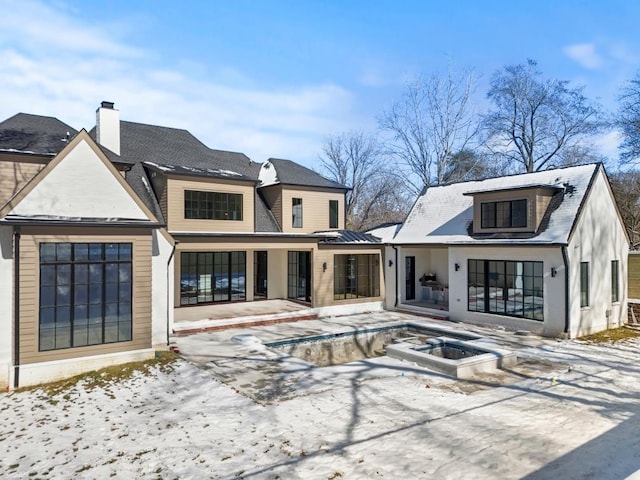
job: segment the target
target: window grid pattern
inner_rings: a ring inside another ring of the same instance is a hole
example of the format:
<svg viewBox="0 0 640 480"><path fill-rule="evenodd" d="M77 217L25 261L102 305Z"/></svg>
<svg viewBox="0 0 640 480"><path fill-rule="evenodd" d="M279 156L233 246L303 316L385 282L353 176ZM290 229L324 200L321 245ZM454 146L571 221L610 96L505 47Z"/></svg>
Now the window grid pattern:
<svg viewBox="0 0 640 480"><path fill-rule="evenodd" d="M302 198L292 198L292 228L303 228L303 215Z"/></svg>
<svg viewBox="0 0 640 480"><path fill-rule="evenodd" d="M329 228L339 228L339 202L336 200L329 200Z"/></svg>
<svg viewBox="0 0 640 480"><path fill-rule="evenodd" d="M588 307L590 302L589 295L589 262L580 262L580 307Z"/></svg>
<svg viewBox="0 0 640 480"><path fill-rule="evenodd" d="M491 313L543 321L544 304L543 291L543 262L524 261L484 260L468 259L468 310L475 312Z"/></svg>
<svg viewBox="0 0 640 480"><path fill-rule="evenodd" d="M481 203L481 228L521 228L527 226L527 199L519 199L521 200Z"/></svg>
<svg viewBox="0 0 640 480"><path fill-rule="evenodd" d="M44 351L127 341L132 340L132 243L41 243L40 248L39 350Z"/></svg>
<svg viewBox="0 0 640 480"><path fill-rule="evenodd" d="M307 302L311 302L311 277L310 270L311 266L310 257L310 252L300 251L288 251L288 268L287 295L289 299L292 299Z"/></svg>
<svg viewBox="0 0 640 480"><path fill-rule="evenodd" d="M181 292L180 305L193 305L219 302L242 301L246 300L246 287L245 283L246 267L246 252L238 251L231 252L181 252Z"/></svg>
<svg viewBox="0 0 640 480"><path fill-rule="evenodd" d="M334 255L334 299L339 300L370 297L377 297L380 296L379 255L373 254L360 254L358 255Z"/></svg>
<svg viewBox="0 0 640 480"><path fill-rule="evenodd" d="M184 214L186 219L230 220L239 221L243 220L243 207L242 194L210 192L186 190L184 194Z"/></svg>
<svg viewBox="0 0 640 480"><path fill-rule="evenodd" d="M612 302L614 303L619 301L619 261L614 259L611 263L611 290Z"/></svg>

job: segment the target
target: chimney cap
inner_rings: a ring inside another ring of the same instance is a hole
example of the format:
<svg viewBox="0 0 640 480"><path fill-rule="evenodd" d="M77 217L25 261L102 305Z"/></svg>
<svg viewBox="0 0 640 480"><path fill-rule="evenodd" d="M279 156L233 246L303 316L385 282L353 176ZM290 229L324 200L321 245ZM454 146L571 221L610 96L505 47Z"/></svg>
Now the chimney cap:
<svg viewBox="0 0 640 480"><path fill-rule="evenodd" d="M101 104L101 108L109 109L113 109L114 107L114 102L104 101L102 101Z"/></svg>

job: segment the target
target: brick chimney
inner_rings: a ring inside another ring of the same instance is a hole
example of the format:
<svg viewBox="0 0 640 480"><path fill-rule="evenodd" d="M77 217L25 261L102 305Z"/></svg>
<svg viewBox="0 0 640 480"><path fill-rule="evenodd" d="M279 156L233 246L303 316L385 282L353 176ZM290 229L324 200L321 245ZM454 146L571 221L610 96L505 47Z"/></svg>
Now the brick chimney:
<svg viewBox="0 0 640 480"><path fill-rule="evenodd" d="M96 138L98 143L120 156L120 120L119 111L114 108L114 102L103 101L96 112Z"/></svg>

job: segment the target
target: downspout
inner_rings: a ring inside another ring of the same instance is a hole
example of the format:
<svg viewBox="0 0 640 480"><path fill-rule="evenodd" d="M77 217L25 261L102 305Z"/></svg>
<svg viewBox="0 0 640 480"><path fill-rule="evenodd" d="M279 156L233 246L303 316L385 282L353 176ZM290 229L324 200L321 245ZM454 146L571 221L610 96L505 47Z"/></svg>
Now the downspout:
<svg viewBox="0 0 640 480"><path fill-rule="evenodd" d="M20 304L19 298L20 290L20 227L16 226L14 230L14 254L13 258L14 262L14 388L19 388L20 359Z"/></svg>
<svg viewBox="0 0 640 480"><path fill-rule="evenodd" d="M565 272L565 315L564 330L565 336L569 331L570 308L569 301L570 297L569 296L570 291L569 290L569 264L567 251L567 247L563 246L561 249L563 260Z"/></svg>
<svg viewBox="0 0 640 480"><path fill-rule="evenodd" d="M175 241L173 245L172 250L167 263L167 298L166 302L167 306L166 323L166 337L167 345L171 344L170 343L170 331L169 333L170 325L170 315L171 311L170 304L170 298L172 293L170 287L170 265L174 257L176 247L179 242Z"/></svg>
<svg viewBox="0 0 640 480"><path fill-rule="evenodd" d="M397 307L398 303L399 295L399 290L398 269L398 252L397 248L393 245L391 245L395 252L395 300L394 307Z"/></svg>

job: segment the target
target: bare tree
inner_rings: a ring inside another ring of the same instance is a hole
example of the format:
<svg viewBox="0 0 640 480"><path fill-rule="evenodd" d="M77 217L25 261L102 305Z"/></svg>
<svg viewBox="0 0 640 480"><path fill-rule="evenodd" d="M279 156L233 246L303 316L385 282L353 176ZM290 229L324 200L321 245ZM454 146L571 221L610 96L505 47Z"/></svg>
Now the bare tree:
<svg viewBox="0 0 640 480"><path fill-rule="evenodd" d="M534 60L528 60L526 64L506 66L493 75L487 96L494 106L484 119L488 147L500 157L519 166L519 170L533 172L571 163L587 163L591 158L585 143L589 137L599 132L604 125L600 120L600 108L594 103L589 101L583 93L583 88L570 88L567 81L544 79Z"/></svg>
<svg viewBox="0 0 640 480"><path fill-rule="evenodd" d="M609 176L612 189L619 210L627 230L631 243L634 248L640 245L640 171L628 171L626 172L618 172Z"/></svg>
<svg viewBox="0 0 640 480"><path fill-rule="evenodd" d="M391 133L391 139L386 144L387 153L400 160L404 169L406 184L415 195L419 194L425 187L444 183L453 155L470 147L478 132L478 124L471 101L477 80L469 69L457 74L450 68L445 74L433 74L425 79L421 77L414 82L407 84L402 98L393 104L390 110L383 113L379 121L380 128Z"/></svg>
<svg viewBox="0 0 640 480"><path fill-rule="evenodd" d="M384 221L395 221L403 211L403 207L407 202L403 200L402 189L398 187L398 179L384 167L380 146L374 136L356 131L328 137L323 147L323 154L320 158L321 165L331 179L352 188L346 195L346 225L348 229L361 230L368 227L380 217L384 217Z"/></svg>
<svg viewBox="0 0 640 480"><path fill-rule="evenodd" d="M640 160L640 71L634 79L630 80L622 89L618 99L620 103L616 123L622 132L623 140L621 146L621 159L627 162Z"/></svg>

